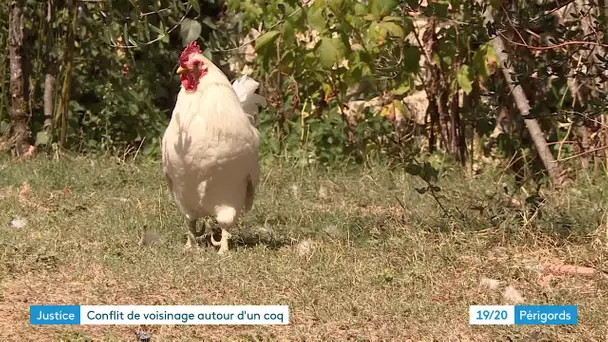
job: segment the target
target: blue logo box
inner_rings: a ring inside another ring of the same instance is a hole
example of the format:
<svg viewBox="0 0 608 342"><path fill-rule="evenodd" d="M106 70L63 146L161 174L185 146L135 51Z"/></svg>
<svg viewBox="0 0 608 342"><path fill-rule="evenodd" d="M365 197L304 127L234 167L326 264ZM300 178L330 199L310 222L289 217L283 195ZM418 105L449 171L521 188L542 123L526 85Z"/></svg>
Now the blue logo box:
<svg viewBox="0 0 608 342"><path fill-rule="evenodd" d="M72 305L32 305L30 308L30 325L80 325L80 306Z"/></svg>
<svg viewBox="0 0 608 342"><path fill-rule="evenodd" d="M556 305L528 305L524 306L515 306L515 325L574 325L578 323L578 307L575 305L560 306Z"/></svg>

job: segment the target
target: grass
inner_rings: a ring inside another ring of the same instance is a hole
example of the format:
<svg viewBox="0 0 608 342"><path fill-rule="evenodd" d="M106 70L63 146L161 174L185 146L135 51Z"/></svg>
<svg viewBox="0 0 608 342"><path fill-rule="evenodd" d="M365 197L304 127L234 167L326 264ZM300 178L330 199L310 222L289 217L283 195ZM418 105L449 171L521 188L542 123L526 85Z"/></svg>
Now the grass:
<svg viewBox="0 0 608 342"><path fill-rule="evenodd" d="M157 162L120 162L114 159L63 158L59 160L40 157L20 164L0 159L0 327L0 341L135 341L136 331L150 332L153 341L409 341L458 341L523 340L598 341L607 339L608 283L603 271L593 276L547 276L533 267L549 263L565 263L607 270L608 241L606 180L582 180L559 193L547 193L538 213L505 204L512 198L504 194L502 184L506 177L493 172L469 180L457 170L445 169L439 183L447 215L430 195L419 195L415 190L423 182L398 170L344 168L327 172L282 160L267 161L253 211L234 229L230 254L221 257L207 247L184 252L186 223L170 199ZM50 303L92 305L214 305L290 305L289 326L29 326L29 305ZM507 285L517 288L526 303L579 304L579 324L575 326L468 326L468 306L474 304L512 304L501 295ZM138 245L145 228L159 238L152 244ZM497 289L489 289L479 283L485 277L501 281ZM24 228L15 228L8 223L18 216L28 220Z"/></svg>

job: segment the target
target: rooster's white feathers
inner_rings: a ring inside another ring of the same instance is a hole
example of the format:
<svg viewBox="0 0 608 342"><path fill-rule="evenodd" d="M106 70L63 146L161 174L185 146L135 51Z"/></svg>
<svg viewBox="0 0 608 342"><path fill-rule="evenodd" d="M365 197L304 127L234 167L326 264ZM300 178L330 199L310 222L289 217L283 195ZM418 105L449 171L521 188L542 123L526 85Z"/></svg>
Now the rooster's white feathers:
<svg viewBox="0 0 608 342"><path fill-rule="evenodd" d="M178 96L171 120L162 139L162 168L173 198L179 209L189 220L192 234L196 233L196 220L208 216L214 216L222 229L221 245L212 239L213 244L220 247L220 253L227 251L227 231L235 222L241 213L247 211L252 207L255 190L260 178L259 155L259 133L254 123L259 121L257 104L266 104L264 98L254 93L259 84L249 77L244 77L231 84L225 75L210 61L204 58L208 71L201 79L196 89L190 92L182 87Z"/></svg>
<svg viewBox="0 0 608 342"><path fill-rule="evenodd" d="M266 106L267 102L265 98L255 93L259 86L259 83L253 79L245 75L240 78L233 81L232 85L239 99L244 110L248 115L252 116L256 126L259 126L259 105Z"/></svg>

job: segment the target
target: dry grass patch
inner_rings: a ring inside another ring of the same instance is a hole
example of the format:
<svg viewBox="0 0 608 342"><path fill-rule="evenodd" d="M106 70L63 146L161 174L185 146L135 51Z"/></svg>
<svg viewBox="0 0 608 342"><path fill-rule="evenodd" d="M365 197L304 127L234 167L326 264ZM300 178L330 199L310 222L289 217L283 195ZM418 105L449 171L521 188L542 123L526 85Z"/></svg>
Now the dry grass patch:
<svg viewBox="0 0 608 342"><path fill-rule="evenodd" d="M231 252L224 257L207 248L183 251L185 224L168 197L156 164L117 164L104 160L49 161L40 159L9 167L0 177L0 234L0 264L2 307L0 341L134 341L136 331L150 332L153 341L324 341L335 340L368 341L455 341L526 340L595 341L605 339L608 284L602 271L590 276L548 275L536 266L563 263L606 269L606 250L601 243L589 243L587 231L598 229L593 215L578 215L589 224L565 238L545 233L548 224L556 224L551 211L524 231L517 231L517 213L491 208L502 215L499 222L470 210L468 221L444 215L431 198L413 192L417 181L400 172L381 169L328 173L307 169L267 167L255 208L236 231ZM28 305L46 303L69 304L216 305L290 305L290 325L282 326L29 326ZM503 293L511 285L526 303L579 304L579 325L564 327L473 327L468 325L468 306L472 304L509 304ZM462 180L445 184L446 206L466 211L467 204L463 198L450 199L450 191L471 194L469 201L477 201L473 188L484 194L488 180ZM152 245L139 245L144 226L159 239ZM17 215L27 220L26 226L17 229L9 224ZM30 185L28 192L18 195L24 182ZM495 280L493 288L486 286L483 278ZM566 209L554 208L562 216L570 215ZM320 184L333 184L321 193ZM404 211L395 197L404 204Z"/></svg>

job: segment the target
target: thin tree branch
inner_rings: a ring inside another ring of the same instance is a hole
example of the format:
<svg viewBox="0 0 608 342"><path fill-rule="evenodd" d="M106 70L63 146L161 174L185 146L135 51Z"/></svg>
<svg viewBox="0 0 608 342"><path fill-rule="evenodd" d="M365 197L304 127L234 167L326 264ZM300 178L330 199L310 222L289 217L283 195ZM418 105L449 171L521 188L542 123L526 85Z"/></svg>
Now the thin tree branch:
<svg viewBox="0 0 608 342"><path fill-rule="evenodd" d="M549 46L532 46L526 43L522 43L516 42L512 40L507 37L502 33L498 33L501 37L511 44L525 47L532 50L552 50L562 48L566 46L573 45L587 45L598 46L608 48L608 44L603 44L595 42L575 41L570 41L557 44Z"/></svg>

